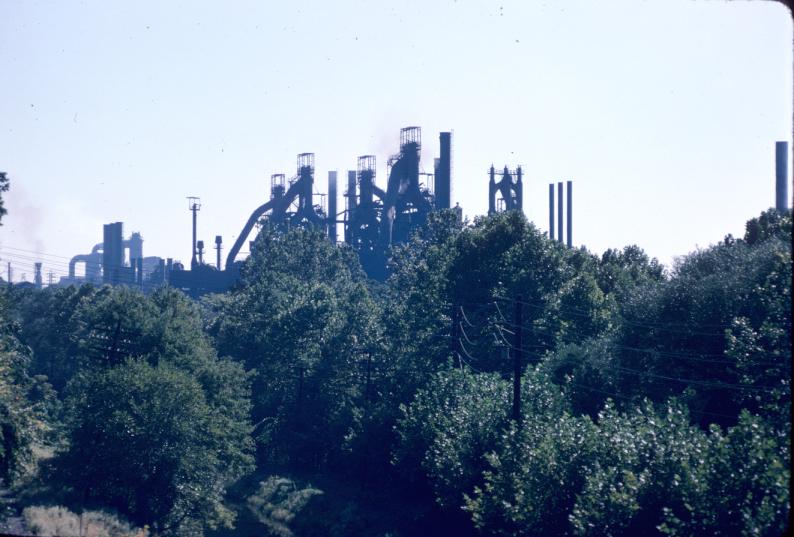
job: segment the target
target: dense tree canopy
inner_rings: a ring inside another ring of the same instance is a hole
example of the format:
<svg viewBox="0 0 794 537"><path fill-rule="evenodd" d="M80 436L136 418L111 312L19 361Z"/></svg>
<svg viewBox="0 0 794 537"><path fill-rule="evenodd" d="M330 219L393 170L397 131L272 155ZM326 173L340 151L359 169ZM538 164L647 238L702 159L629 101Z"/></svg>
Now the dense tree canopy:
<svg viewBox="0 0 794 537"><path fill-rule="evenodd" d="M9 288L0 297L0 480L14 485L29 513L66 512L29 506L62 503L72 512L107 508L156 533L196 534L240 521L239 534L324 535L779 535L789 519L791 367L791 215L771 210L747 222L746 233L682 257L668 270L635 246L608 250L600 256L550 240L518 212L505 212L463 223L455 211L435 212L407 243L391 248L386 282L367 280L351 248L333 245L318 230L262 227L233 290L194 301L166 286L146 295L126 287ZM520 388L521 400L514 410L515 389Z"/></svg>

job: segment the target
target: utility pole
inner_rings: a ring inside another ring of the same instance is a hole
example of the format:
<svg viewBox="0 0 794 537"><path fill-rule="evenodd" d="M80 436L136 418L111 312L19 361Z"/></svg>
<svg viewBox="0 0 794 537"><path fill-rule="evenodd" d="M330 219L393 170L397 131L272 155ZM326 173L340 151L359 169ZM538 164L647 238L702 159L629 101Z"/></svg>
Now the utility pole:
<svg viewBox="0 0 794 537"><path fill-rule="evenodd" d="M200 198L191 196L187 198L189 202L189 209L192 213L192 247L191 266L191 270L195 268L197 264L196 254L197 240L197 212L201 209Z"/></svg>
<svg viewBox="0 0 794 537"><path fill-rule="evenodd" d="M452 305L451 320L452 324L451 329L451 339L450 343L453 360L453 365L456 369L461 367L460 333L460 325L461 321L460 306L454 303Z"/></svg>
<svg viewBox="0 0 794 537"><path fill-rule="evenodd" d="M513 362L514 369L513 388L513 399L512 418L520 427L521 421L521 384L522 362L522 346L523 300L522 295L518 294L515 299L514 325Z"/></svg>

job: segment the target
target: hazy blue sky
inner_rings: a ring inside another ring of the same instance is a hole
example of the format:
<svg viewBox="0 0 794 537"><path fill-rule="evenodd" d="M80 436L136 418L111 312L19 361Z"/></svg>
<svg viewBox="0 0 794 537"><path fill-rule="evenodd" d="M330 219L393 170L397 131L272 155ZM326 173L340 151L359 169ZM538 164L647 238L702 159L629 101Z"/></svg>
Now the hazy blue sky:
<svg viewBox="0 0 794 537"><path fill-rule="evenodd" d="M0 0L0 169L8 172L13 188L5 196L9 213L0 230L0 255L32 280L32 251L44 252L44 269L65 274L67 259L102 240L102 223L124 221L126 233L141 231L145 254L189 260L191 230L185 195L200 196L199 238L210 244L219 233L228 249L253 209L268 199L270 173L294 174L297 153L316 153L316 189L325 193L328 171L354 169L357 155L377 154L379 184L385 184L385 158L397 151L399 128L412 124L423 127L423 168L431 173L441 130L453 130L453 198L470 218L487 210L487 167L521 164L525 171L525 212L543 231L547 230L547 184L556 180L574 180L574 242L596 252L635 243L667 264L676 256L718 241L729 232L740 236L745 220L774 204L774 141L790 139L792 111L792 23L787 10L775 2L528 2L417 1L413 2L140 2Z"/></svg>

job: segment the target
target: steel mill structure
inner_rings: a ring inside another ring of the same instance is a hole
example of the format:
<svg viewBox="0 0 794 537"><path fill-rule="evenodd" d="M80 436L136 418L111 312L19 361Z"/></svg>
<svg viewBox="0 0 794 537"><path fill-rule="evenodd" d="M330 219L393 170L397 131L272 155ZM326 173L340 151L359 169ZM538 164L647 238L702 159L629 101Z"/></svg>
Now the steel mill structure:
<svg viewBox="0 0 794 537"><path fill-rule="evenodd" d="M391 245L405 243L416 228L424 224L432 211L452 208L452 132L440 132L438 157L434 159L433 174L421 172L422 133L419 126L401 128L399 135L399 150L386 160L384 186L378 186L376 156L364 155L357 158L355 169L348 170L342 203L338 205L337 171L328 171L327 195L315 192L315 155L311 152L298 154L294 176L276 172L270 176L269 197L251 213L223 261L223 239L219 234L214 237L215 257L205 250L205 242L197 238L197 220L202 201L196 197L187 197L192 221L191 259L188 267L172 258L148 257L143 256L143 236L135 231L125 240L122 222L106 224L103 230L103 241L93 246L90 252L73 256L68 264L68 276L61 278L59 285L86 283L138 286L145 291L164 284L180 288L192 296L228 290L238 278L243 261L238 258L256 226L286 229L297 226L312 228L322 232L335 244L341 239L358 253L363 268L372 279L384 280L387 276L387 259ZM500 172L492 165L488 172L488 213L513 210L524 211L524 173L520 165L511 170L507 165ZM549 238L573 248L573 182L549 184ZM775 149L776 177L776 209L783 211L788 208L788 142L777 142ZM36 267L35 286L42 287L41 264ZM84 263L84 276L76 277L76 266ZM456 206L460 218L463 212Z"/></svg>

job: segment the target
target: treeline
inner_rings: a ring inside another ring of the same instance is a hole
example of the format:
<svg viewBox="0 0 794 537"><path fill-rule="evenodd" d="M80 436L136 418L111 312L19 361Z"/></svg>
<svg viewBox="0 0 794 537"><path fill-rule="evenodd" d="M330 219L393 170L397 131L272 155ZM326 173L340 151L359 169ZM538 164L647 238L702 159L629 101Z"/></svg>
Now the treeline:
<svg viewBox="0 0 794 537"><path fill-rule="evenodd" d="M231 534L236 523L240 534L307 535L780 535L789 525L791 372L791 215L768 211L747 223L745 235L681 257L669 272L635 246L596 255L549 240L519 213L504 213L463 224L449 211L436 213L408 244L393 249L386 283L367 280L352 249L332 246L320 233L299 229L282 232L262 228L235 289L195 302L165 286L147 297L132 289L88 286L38 290L5 289L0 300L0 477L28 510L59 505L71 513L102 511L116 514L122 526L156 534ZM520 406L513 408L516 363L522 372Z"/></svg>

